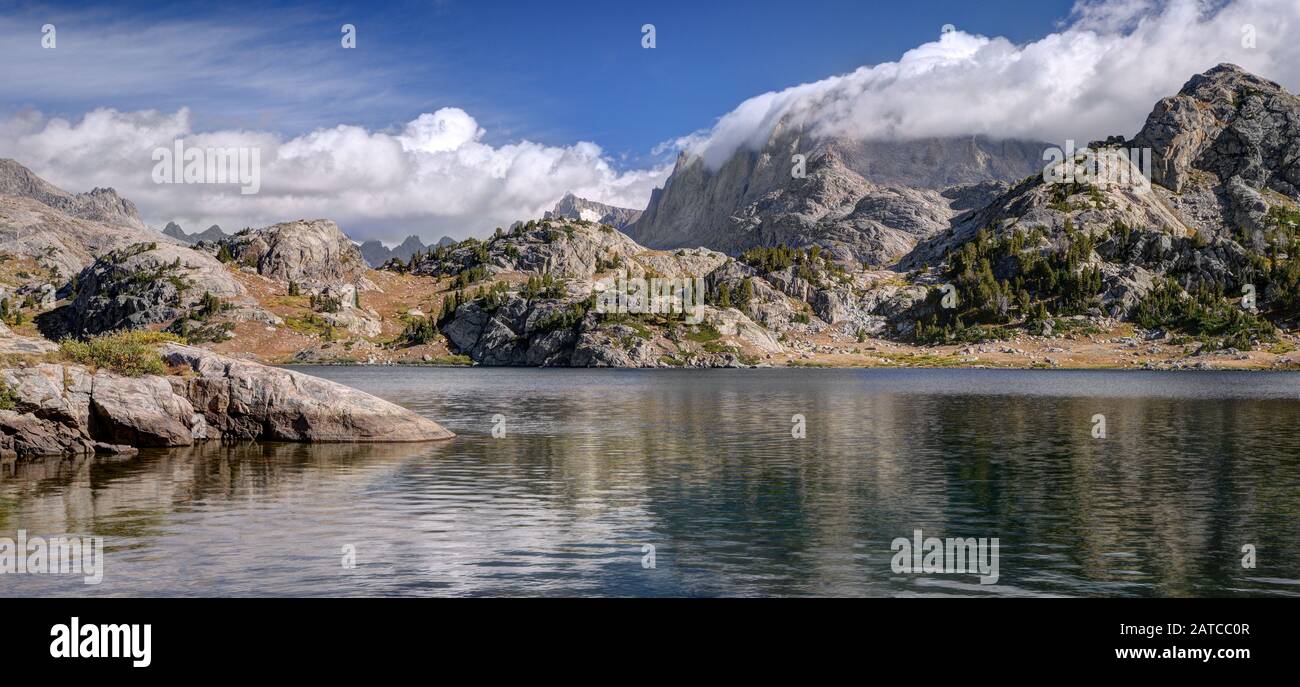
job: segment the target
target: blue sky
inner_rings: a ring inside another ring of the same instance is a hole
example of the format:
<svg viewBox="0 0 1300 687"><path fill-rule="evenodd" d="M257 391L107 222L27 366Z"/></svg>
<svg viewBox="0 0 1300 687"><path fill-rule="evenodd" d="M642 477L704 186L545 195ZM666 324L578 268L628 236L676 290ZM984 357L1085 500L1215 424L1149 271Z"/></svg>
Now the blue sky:
<svg viewBox="0 0 1300 687"><path fill-rule="evenodd" d="M136 203L145 221L158 227L175 220L187 228L259 226L297 218L334 218L356 239L485 235L497 226L542 215L566 192L638 210L666 180L679 150L716 165L740 149L761 149L775 121L792 115L814 135L898 140L973 135L1060 143L1136 133L1158 99L1175 93L1188 78L1221 62L1231 62L1300 90L1300 4L1294 0L919 0L876 2L857 0L568 1L426 0L422 2L277 4L234 2L116 3L112 8L0 0L0 157L12 157L70 192L111 186ZM257 149L261 154L259 194L244 195L228 184L156 184L151 154L180 140L197 147ZM344 23L357 26L357 49L340 47ZM48 23L57 29L57 47L42 48L40 31ZM643 50L641 26L656 27L656 48Z"/></svg>
<svg viewBox="0 0 1300 687"><path fill-rule="evenodd" d="M896 58L907 49L935 38L944 24L1022 42L1047 34L1069 13L1069 0L932 0L912 2L718 0L689 2L442 0L386 3L325 2L299 6L256 2L123 2L111 11L86 9L82 3L10 4L5 13L27 22L34 52L40 24L55 23L63 52L38 56L85 63L91 56L76 54L80 40L109 26L120 50L122 69L178 69L186 45L203 45L205 64L195 64L196 80L147 80L106 91L50 82L25 96L10 94L5 106L30 106L48 113L71 116L98 106L124 110L193 108L197 130L238 126L296 135L314 127L348 123L383 130L448 105L468 110L488 132L485 141L495 145L522 138L557 146L583 140L598 142L619 166L642 164L655 145L706 127L748 97ZM341 24L357 25L357 50L339 48ZM641 48L641 25L656 25L657 48ZM182 34L185 26L197 27L193 42Z"/></svg>

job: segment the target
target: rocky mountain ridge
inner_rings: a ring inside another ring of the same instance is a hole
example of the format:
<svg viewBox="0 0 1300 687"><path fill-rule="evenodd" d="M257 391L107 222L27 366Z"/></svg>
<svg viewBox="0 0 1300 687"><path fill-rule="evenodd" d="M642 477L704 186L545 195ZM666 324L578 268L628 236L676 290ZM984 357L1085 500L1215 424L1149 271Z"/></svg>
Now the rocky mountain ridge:
<svg viewBox="0 0 1300 687"><path fill-rule="evenodd" d="M683 152L664 187L654 191L645 213L627 230L643 246L667 249L701 244L733 255L754 247L819 245L842 261L884 266L890 264L919 240L948 227L949 220L967 209L956 204L970 186L978 189L991 182L1013 182L1039 170L1045 145L1018 141L994 141L979 137L891 142L812 137L789 121L782 121L760 152L740 148L718 170L710 169L702 158Z"/></svg>
<svg viewBox="0 0 1300 687"><path fill-rule="evenodd" d="M28 198L73 217L94 222L140 230L147 228L141 220L136 207L131 201L122 198L111 188L97 188L85 193L71 194L48 183L17 162L11 159L0 159L0 195L14 196Z"/></svg>
<svg viewBox="0 0 1300 687"><path fill-rule="evenodd" d="M1149 149L1153 162L1150 183L1111 184L1088 182L1053 183L1033 176L956 224L949 232L922 243L899 263L901 269L936 270L954 282L971 307L917 312L917 320L948 330L977 323L999 326L1014 322L1049 324L1054 315L1100 312L1206 343L1248 348L1277 338L1276 326L1293 326L1300 314L1295 293L1300 287L1300 263L1294 261L1297 219L1296 158L1300 151L1300 101L1276 85L1230 65L1222 65L1191 79L1178 95L1161 101L1133 140L1113 139L1102 144L1093 159L1082 155L1062 163L1082 171L1095 167L1102 176L1133 177L1131 149Z"/></svg>
<svg viewBox="0 0 1300 687"><path fill-rule="evenodd" d="M368 265L373 268L378 268L393 259L408 261L416 254L423 253L434 247L453 245L457 242L449 237L445 236L432 245L426 245L416 234L407 237L398 245L391 249L381 242L376 240L372 240L361 243L359 248Z"/></svg>
<svg viewBox="0 0 1300 687"><path fill-rule="evenodd" d="M217 242L230 236L224 232L219 225L213 225L204 231L193 234L187 234L176 222L169 222L162 231L164 235L190 245L202 242Z"/></svg>
<svg viewBox="0 0 1300 687"><path fill-rule="evenodd" d="M563 218L586 221L610 226L624 232L641 217L643 211L618 207L581 198L570 192L565 194L557 203L553 209L545 213L543 219L558 219Z"/></svg>
<svg viewBox="0 0 1300 687"><path fill-rule="evenodd" d="M100 204L117 197L110 190L73 195L51 185L11 160L0 163L4 194L0 195L0 260L17 266L0 284L0 307L13 322L20 318L36 323L52 338L170 321L201 301L205 293L238 300L251 307L242 288L215 259L170 242L138 221L133 203L120 199ZM122 215L102 212L104 207L121 209Z"/></svg>

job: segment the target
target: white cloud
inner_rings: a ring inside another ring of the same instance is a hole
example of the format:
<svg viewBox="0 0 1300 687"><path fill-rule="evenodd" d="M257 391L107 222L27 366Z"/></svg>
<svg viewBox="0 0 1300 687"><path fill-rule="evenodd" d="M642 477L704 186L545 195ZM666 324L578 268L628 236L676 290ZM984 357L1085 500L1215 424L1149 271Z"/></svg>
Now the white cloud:
<svg viewBox="0 0 1300 687"><path fill-rule="evenodd" d="M15 103L28 96L85 115L67 119L27 109L0 116L0 156L13 157L69 191L109 185L138 204L146 221L158 226L173 219L194 230L217 222L229 229L299 218L329 217L356 237L395 241L412 232L431 240L445 234L460 238L540 214L565 192L624 207L644 208L652 188L663 183L670 168L620 171L594 142L553 147L526 140L490 146L483 128L466 110L446 107L385 131L355 125L286 127L244 118L217 126L223 105L274 92L303 92L306 101L335 95L368 103L367 85L389 82L390 68L372 65L352 74L337 66L310 68L318 53L282 50L259 56L254 69L210 57L224 54L223 41L262 42L265 32L229 33L174 22L153 28L143 51L127 26L111 26L88 47L72 43L42 52L31 39L14 55L13 78L0 83L0 98ZM906 52L899 60L748 99L709 128L666 143L655 150L690 149L716 167L740 147L760 148L777 122L789 116L818 134L870 138L902 138L974 134L1056 141L1135 133L1158 98L1173 94L1192 75L1226 60L1296 89L1300 82L1300 2L1290 0L1099 0L1079 3L1057 32L1027 44L955 31ZM257 146L261 152L261 187L258 195L242 196L236 186L158 185L151 181L152 151L179 138L190 147ZM99 102L151 102L167 110L90 109L66 104L69 91ZM0 37L30 33L29 23L0 18ZM1256 27L1256 48L1243 47L1242 30L1248 24ZM295 80L283 80L279 60L289 60ZM204 89L207 82L238 86Z"/></svg>
<svg viewBox="0 0 1300 687"><path fill-rule="evenodd" d="M751 98L723 117L710 130L679 140L676 144L704 157L709 166L718 167L739 148L759 149L783 117L808 127L814 134L871 139L898 139L969 134L1048 141L1091 140L1113 134L1133 135L1159 98L1174 94L1189 77L1222 62L1232 62L1294 90L1300 83L1300 3L1295 0L1230 0L1222 3L1199 0L1099 0L1077 3L1061 30L1026 45L955 31L907 52L897 61L861 68L851 73ZM1253 49L1242 44L1244 26L1255 26L1258 41Z"/></svg>
<svg viewBox="0 0 1300 687"><path fill-rule="evenodd" d="M444 108L433 114L423 114L407 125L405 135L399 139L404 149L435 153L455 150L467 144L480 139L485 133L468 113L458 108Z"/></svg>
<svg viewBox="0 0 1300 687"><path fill-rule="evenodd" d="M599 146L586 142L560 147L525 141L495 147L481 142L484 132L469 114L460 109L446 108L413 119L397 135L348 125L320 129L286 140L274 133L240 130L194 133L187 108L173 113L95 109L76 121L47 117L28 109L0 122L0 156L15 158L55 184L74 192L107 185L138 204L146 222L159 226L173 219L192 231L217 223L230 230L290 219L324 217L336 220L355 238L395 241L413 232L430 241L444 234L459 238L484 233L517 220L538 217L566 192L620 206L644 208L652 189L666 179L669 167L621 172L613 168ZM156 147L171 148L178 137L187 148L257 147L261 158L260 193L242 196L237 186L155 184L151 177Z"/></svg>

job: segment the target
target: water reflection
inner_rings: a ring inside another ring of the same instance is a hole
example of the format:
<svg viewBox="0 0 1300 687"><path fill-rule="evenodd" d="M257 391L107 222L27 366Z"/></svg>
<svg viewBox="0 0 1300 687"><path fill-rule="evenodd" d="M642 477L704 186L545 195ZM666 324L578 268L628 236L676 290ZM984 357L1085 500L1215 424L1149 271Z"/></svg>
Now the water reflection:
<svg viewBox="0 0 1300 687"><path fill-rule="evenodd" d="M1295 375L921 371L571 371L318 368L310 371L391 398L446 423L460 438L433 445L220 445L147 454L121 462L54 461L7 466L0 481L0 533L92 533L106 537L109 559L105 583L93 589L58 577L0 576L0 594L66 594L903 595L914 594L1207 595L1300 593L1300 439ZM920 528L929 536L1000 537L1001 580L982 587L973 576L908 576L890 571L890 541ZM1258 549L1258 569L1240 567L1245 543ZM790 437L794 414L807 417L807 439ZM642 569L642 544L656 546L656 569ZM1107 416L1108 437L1092 438L1092 416ZM489 436L495 413L506 415L506 437ZM357 567L341 565L346 543L357 547Z"/></svg>

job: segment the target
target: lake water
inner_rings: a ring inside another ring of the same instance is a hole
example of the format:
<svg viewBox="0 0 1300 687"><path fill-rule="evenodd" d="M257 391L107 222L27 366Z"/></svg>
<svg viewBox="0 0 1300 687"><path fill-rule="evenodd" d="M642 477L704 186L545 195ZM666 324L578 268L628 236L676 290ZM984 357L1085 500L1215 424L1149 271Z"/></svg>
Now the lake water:
<svg viewBox="0 0 1300 687"><path fill-rule="evenodd" d="M386 446L251 444L149 452L118 462L60 461L0 466L0 536L102 535L107 552L104 581L92 588L73 575L0 575L0 595L671 595L867 595L1300 596L1300 375L1280 373L921 370L548 370L325 367L297 369L378 394L438 420L460 435L448 443ZM987 585L971 574L907 574L893 571L891 542L921 529L926 536L999 538L999 580ZM793 438L794 415L803 415L805 438ZM1256 567L1242 567L1246 545L1254 546ZM1098 415L1105 415L1106 438L1094 438ZM345 551L355 550L355 567L345 566Z"/></svg>

